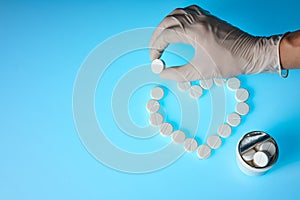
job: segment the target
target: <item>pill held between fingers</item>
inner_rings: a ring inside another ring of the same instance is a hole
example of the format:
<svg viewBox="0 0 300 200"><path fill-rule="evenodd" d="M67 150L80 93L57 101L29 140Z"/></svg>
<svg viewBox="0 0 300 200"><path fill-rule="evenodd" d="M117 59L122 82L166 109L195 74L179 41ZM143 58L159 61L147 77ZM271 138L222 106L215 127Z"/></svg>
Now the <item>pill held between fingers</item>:
<svg viewBox="0 0 300 200"><path fill-rule="evenodd" d="M192 87L191 85L190 91L190 95L191 97L196 99L200 97L201 96L203 92L201 87L198 85L193 85Z"/></svg>
<svg viewBox="0 0 300 200"><path fill-rule="evenodd" d="M234 113L229 114L227 118L227 123L231 126L235 127L239 125L241 121L241 119L240 115L234 112Z"/></svg>
<svg viewBox="0 0 300 200"><path fill-rule="evenodd" d="M177 86L180 91L185 91L189 90L191 86L190 82L179 82L178 81Z"/></svg>
<svg viewBox="0 0 300 200"><path fill-rule="evenodd" d="M160 131L161 135L166 136L168 136L172 134L173 130L173 126L169 123L165 122L164 124L163 122L160 126Z"/></svg>
<svg viewBox="0 0 300 200"><path fill-rule="evenodd" d="M172 137L172 141L176 144L178 144L183 143L186 137L185 133L183 131L179 130L178 130L174 132L173 131Z"/></svg>
<svg viewBox="0 0 300 200"><path fill-rule="evenodd" d="M162 124L163 120L163 116L159 113L152 113L151 115L150 113L150 117L149 121L152 126L160 126Z"/></svg>
<svg viewBox="0 0 300 200"><path fill-rule="evenodd" d="M146 108L149 113L153 113L157 112L160 108L160 103L157 101L152 99L148 101L146 105Z"/></svg>
<svg viewBox="0 0 300 200"><path fill-rule="evenodd" d="M238 102L242 102L246 101L249 97L249 93L246 89L242 88L238 88L240 89L237 89L235 96L235 97Z"/></svg>
<svg viewBox="0 0 300 200"><path fill-rule="evenodd" d="M164 70L165 66L164 62L162 60L158 59L154 59L152 62L151 66L152 72L158 74L162 72Z"/></svg>
<svg viewBox="0 0 300 200"><path fill-rule="evenodd" d="M241 83L239 79L235 77L231 78L227 80L227 85L228 89L229 89L233 91L238 90L236 89L240 88Z"/></svg>
<svg viewBox="0 0 300 200"><path fill-rule="evenodd" d="M197 141L196 140L192 138L189 138L185 140L184 143L184 147L185 151L190 152L192 152L196 150L198 145Z"/></svg>
<svg viewBox="0 0 300 200"><path fill-rule="evenodd" d="M221 138L217 135L212 135L208 137L207 142L208 146L213 149L217 149L221 146L222 142Z"/></svg>
<svg viewBox="0 0 300 200"><path fill-rule="evenodd" d="M251 149L242 154L242 158L246 161L248 162L249 161L253 160L254 154L257 152L253 149Z"/></svg>
<svg viewBox="0 0 300 200"><path fill-rule="evenodd" d="M259 146L259 150L261 151L265 151L269 153L271 157L272 156L276 153L276 148L274 144L272 142L268 141L263 143Z"/></svg>
<svg viewBox="0 0 300 200"><path fill-rule="evenodd" d="M259 151L255 153L253 157L253 162L256 166L260 167L264 167L268 165L269 161L269 155L266 153L262 151Z"/></svg>
<svg viewBox="0 0 300 200"><path fill-rule="evenodd" d="M160 87L154 87L151 91L150 95L151 93L151 98L156 99L154 100L159 100L163 98L164 94L164 90Z"/></svg>
<svg viewBox="0 0 300 200"><path fill-rule="evenodd" d="M221 86L225 84L226 80L227 79L220 78L216 78L215 77L214 82L217 86Z"/></svg>
<svg viewBox="0 0 300 200"><path fill-rule="evenodd" d="M204 89L209 90L213 85L214 84L213 79L208 79L206 80L201 80L200 82L200 86Z"/></svg>
<svg viewBox="0 0 300 200"><path fill-rule="evenodd" d="M232 132L232 130L231 126L230 126L227 124L221 124L218 128L218 132L219 136L224 137L222 138L226 138L230 136Z"/></svg>
<svg viewBox="0 0 300 200"><path fill-rule="evenodd" d="M248 104L244 102L240 102L236 105L236 109L235 107L237 113L241 115L245 115L249 113L250 108Z"/></svg>
<svg viewBox="0 0 300 200"><path fill-rule="evenodd" d="M211 154L211 148L208 146L204 144L202 145L201 145L198 147L197 154L200 159L207 159Z"/></svg>

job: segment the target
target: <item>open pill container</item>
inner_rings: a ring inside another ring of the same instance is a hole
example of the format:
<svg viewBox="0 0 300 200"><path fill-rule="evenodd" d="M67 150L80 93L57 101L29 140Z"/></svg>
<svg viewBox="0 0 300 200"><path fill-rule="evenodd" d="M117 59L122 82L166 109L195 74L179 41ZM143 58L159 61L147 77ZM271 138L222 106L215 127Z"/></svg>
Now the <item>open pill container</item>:
<svg viewBox="0 0 300 200"><path fill-rule="evenodd" d="M258 131L254 131L248 133L241 138L238 143L236 149L236 155L238 164L240 169L246 174L252 176L257 176L262 175L274 166L278 159L279 153L278 146L275 140L268 134L264 132Z"/></svg>

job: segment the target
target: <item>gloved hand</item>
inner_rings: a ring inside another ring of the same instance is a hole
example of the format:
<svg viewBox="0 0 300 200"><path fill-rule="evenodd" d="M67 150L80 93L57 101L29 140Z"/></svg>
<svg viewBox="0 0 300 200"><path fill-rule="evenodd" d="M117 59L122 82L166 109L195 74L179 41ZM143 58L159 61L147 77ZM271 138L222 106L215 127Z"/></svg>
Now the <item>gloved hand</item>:
<svg viewBox="0 0 300 200"><path fill-rule="evenodd" d="M159 58L170 43L184 43L192 45L195 50L195 55L191 62L184 65L164 69L160 74L162 78L180 81L189 81L216 78L223 78L235 76L242 74L251 74L269 71L276 71L281 72L279 53L279 46L281 35L277 35L269 37L255 37L243 31L212 15L198 6L193 5L182 9L176 9L165 18L156 29L153 34L150 43L150 56L151 60Z"/></svg>

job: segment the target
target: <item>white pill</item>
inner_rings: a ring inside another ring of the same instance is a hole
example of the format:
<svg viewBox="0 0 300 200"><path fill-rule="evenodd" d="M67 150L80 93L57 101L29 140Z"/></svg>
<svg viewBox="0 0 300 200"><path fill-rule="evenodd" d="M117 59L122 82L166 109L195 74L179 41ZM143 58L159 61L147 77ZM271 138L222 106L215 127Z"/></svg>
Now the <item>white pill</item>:
<svg viewBox="0 0 300 200"><path fill-rule="evenodd" d="M146 105L146 108L149 113L153 113L157 112L160 108L160 105L158 101L152 99L148 101Z"/></svg>
<svg viewBox="0 0 300 200"><path fill-rule="evenodd" d="M178 82L177 85L178 89L182 91L184 91L189 90L191 86L190 82Z"/></svg>
<svg viewBox="0 0 300 200"><path fill-rule="evenodd" d="M259 151L255 153L253 157L253 161L256 166L260 167L264 167L268 165L269 161L269 156L267 155L268 154L262 151Z"/></svg>
<svg viewBox="0 0 300 200"><path fill-rule="evenodd" d="M215 77L214 82L217 86L221 86L225 84L226 80L226 79L219 78L216 78Z"/></svg>
<svg viewBox="0 0 300 200"><path fill-rule="evenodd" d="M203 92L202 88L198 85L193 85L192 87L191 85L190 91L190 95L191 97L196 99L200 97L201 96Z"/></svg>
<svg viewBox="0 0 300 200"><path fill-rule="evenodd" d="M186 137L184 132L180 130L176 130L178 131L173 132L172 137L172 141L176 144L178 144L183 143Z"/></svg>
<svg viewBox="0 0 300 200"><path fill-rule="evenodd" d="M271 157L272 156L276 153L276 148L274 144L272 142L268 141L263 143L259 146L259 150L261 151L265 151L269 153Z"/></svg>
<svg viewBox="0 0 300 200"><path fill-rule="evenodd" d="M202 145L201 145L198 147L197 154L200 159L204 159L208 158L211 154L211 148L208 146L204 144Z"/></svg>
<svg viewBox="0 0 300 200"><path fill-rule="evenodd" d="M228 115L227 119L227 123L231 126L235 127L239 125L241 121L241 119L240 115L239 115L236 113L232 113Z"/></svg>
<svg viewBox="0 0 300 200"><path fill-rule="evenodd" d="M213 149L217 149L221 146L222 142L221 138L217 135L212 135L208 137L207 142L208 146Z"/></svg>
<svg viewBox="0 0 300 200"><path fill-rule="evenodd" d="M233 91L238 90L236 89L240 88L241 83L239 79L235 77L231 78L227 80L227 85L228 89L229 89Z"/></svg>
<svg viewBox="0 0 300 200"><path fill-rule="evenodd" d="M232 132L232 130L231 126L230 126L227 124L223 124L219 126L218 129L218 135L224 138L226 138L230 136Z"/></svg>
<svg viewBox="0 0 300 200"><path fill-rule="evenodd" d="M238 114L243 115L247 115L249 112L250 108L248 104L244 102L239 102L236 106L236 108L235 109Z"/></svg>
<svg viewBox="0 0 300 200"><path fill-rule="evenodd" d="M246 152L242 154L242 158L246 161L249 161L253 160L254 154L257 152L253 149L251 149Z"/></svg>
<svg viewBox="0 0 300 200"><path fill-rule="evenodd" d="M256 144L256 146L254 147L256 151L260 151L260 149L259 149L261 144L260 142L260 144Z"/></svg>
<svg viewBox="0 0 300 200"><path fill-rule="evenodd" d="M196 140L192 138L189 138L185 140L184 143L184 147L185 151L190 152L192 152L196 150L198 145L197 141Z"/></svg>
<svg viewBox="0 0 300 200"><path fill-rule="evenodd" d="M164 62L163 61L159 59L155 59L154 61L153 59L151 66L152 72L158 74L162 72L164 70L165 66Z"/></svg>
<svg viewBox="0 0 300 200"><path fill-rule="evenodd" d="M204 89L208 90L212 87L214 82L213 83L213 79L209 79L205 80L201 80L200 82L200 86Z"/></svg>
<svg viewBox="0 0 300 200"><path fill-rule="evenodd" d="M246 89L242 88L238 89L237 90L235 96L235 97L238 102L242 102L246 101L249 97L249 93Z"/></svg>
<svg viewBox="0 0 300 200"><path fill-rule="evenodd" d="M162 124L163 120L163 116L159 113L153 113L151 114L150 115L150 120L149 118L150 125L155 126L160 126Z"/></svg>
<svg viewBox="0 0 300 200"><path fill-rule="evenodd" d="M166 123L162 123L160 126L160 134L164 136L168 136L172 134L173 130L173 126L169 123L165 122Z"/></svg>
<svg viewBox="0 0 300 200"><path fill-rule="evenodd" d="M164 90L160 87L154 87L151 91L151 98L156 99L154 100L159 100L163 98L164 94Z"/></svg>

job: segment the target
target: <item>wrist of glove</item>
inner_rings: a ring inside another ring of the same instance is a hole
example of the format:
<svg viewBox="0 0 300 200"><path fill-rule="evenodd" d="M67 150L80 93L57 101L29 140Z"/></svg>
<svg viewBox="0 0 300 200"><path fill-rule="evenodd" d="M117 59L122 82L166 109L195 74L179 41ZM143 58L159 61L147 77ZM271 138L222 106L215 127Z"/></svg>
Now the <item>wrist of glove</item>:
<svg viewBox="0 0 300 200"><path fill-rule="evenodd" d="M250 74L266 72L277 72L281 73L280 59L279 54L279 44L282 36L278 35L269 37L255 37L243 31L212 15L208 12L197 6L193 5L183 9L176 9L165 18L156 29L153 34L150 43L150 58L153 60L159 58L170 43L184 43L192 45L195 50L195 56L190 62L182 66L175 66L167 68L160 74L162 78L180 81L189 81L216 78L223 78L235 76L242 74Z"/></svg>
<svg viewBox="0 0 300 200"><path fill-rule="evenodd" d="M255 37L248 35L253 39L244 44L240 44L240 41L237 40L237 46L235 56L236 54L236 58L244 59L244 63L240 62L238 63L243 65L240 67L244 70L242 74L253 74L265 72L280 72L281 69L279 53L279 46L282 35L276 35L269 37ZM247 53L242 53L243 51ZM244 50L245 48L248 50Z"/></svg>

